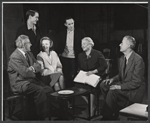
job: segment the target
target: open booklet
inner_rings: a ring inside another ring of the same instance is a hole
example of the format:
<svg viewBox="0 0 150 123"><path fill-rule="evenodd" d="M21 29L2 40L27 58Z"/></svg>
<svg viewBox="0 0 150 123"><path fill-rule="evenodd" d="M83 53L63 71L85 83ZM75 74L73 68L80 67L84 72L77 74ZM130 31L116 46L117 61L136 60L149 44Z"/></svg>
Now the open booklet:
<svg viewBox="0 0 150 123"><path fill-rule="evenodd" d="M86 84L91 85L91 86L96 87L100 80L101 80L100 76L94 74L87 76L89 75L86 75L87 72L80 70L80 71L77 75L74 80L74 82Z"/></svg>

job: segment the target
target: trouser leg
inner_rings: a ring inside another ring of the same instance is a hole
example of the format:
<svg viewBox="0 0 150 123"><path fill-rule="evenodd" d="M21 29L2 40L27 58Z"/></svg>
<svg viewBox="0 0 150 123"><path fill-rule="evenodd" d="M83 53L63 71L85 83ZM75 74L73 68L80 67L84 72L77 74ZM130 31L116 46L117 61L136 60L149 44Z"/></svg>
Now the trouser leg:
<svg viewBox="0 0 150 123"><path fill-rule="evenodd" d="M68 88L75 86L74 85L73 80L76 73L75 60L74 58L69 58L61 57L61 61L63 66L63 71L65 82L65 87Z"/></svg>
<svg viewBox="0 0 150 123"><path fill-rule="evenodd" d="M119 110L124 107L127 101L128 101L128 97L127 93L128 93L127 91L117 90L109 90L109 87L105 85L103 83L100 85L102 93L105 99L105 102L103 107L102 112L101 114L106 118L109 120L117 118L119 114Z"/></svg>
<svg viewBox="0 0 150 123"><path fill-rule="evenodd" d="M47 98L47 93L52 92L52 91L51 87L45 86L43 84L37 85L33 83L30 83L26 91L26 94L32 96L33 96L33 98L35 105L37 113L39 119L43 119L47 117L48 115L49 107L48 109Z"/></svg>

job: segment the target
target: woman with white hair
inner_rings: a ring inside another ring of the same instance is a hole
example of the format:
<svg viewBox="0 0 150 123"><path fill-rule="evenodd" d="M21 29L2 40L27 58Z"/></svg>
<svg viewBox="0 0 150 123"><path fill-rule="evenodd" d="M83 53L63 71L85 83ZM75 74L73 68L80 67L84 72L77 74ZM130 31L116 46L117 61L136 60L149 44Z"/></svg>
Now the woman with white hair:
<svg viewBox="0 0 150 123"><path fill-rule="evenodd" d="M87 72L87 75L96 74L100 76L102 75L107 67L107 64L103 55L101 52L93 49L94 44L93 40L89 37L86 37L82 39L82 46L83 52L79 54L78 58L78 62L79 70L82 70ZM90 88L91 92L91 96L90 94L91 102L91 107L90 105L91 110L91 114L90 114L91 116L95 115L96 107L94 104L95 96L95 88L89 85L77 83L76 86L79 87L85 88L89 90ZM83 98L86 100L88 100L85 97ZM95 87L97 88L100 86Z"/></svg>

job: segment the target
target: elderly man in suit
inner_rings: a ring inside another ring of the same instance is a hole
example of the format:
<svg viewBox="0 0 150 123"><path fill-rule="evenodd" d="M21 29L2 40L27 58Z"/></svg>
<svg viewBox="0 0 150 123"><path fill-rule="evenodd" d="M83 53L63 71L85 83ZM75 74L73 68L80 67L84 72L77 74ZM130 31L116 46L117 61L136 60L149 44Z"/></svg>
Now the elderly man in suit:
<svg viewBox="0 0 150 123"><path fill-rule="evenodd" d="M136 53L133 50L135 46L136 42L134 38L130 36L125 36L123 39L121 44L120 45L120 50L124 55L120 58L119 71L118 75L117 75L114 77L113 78L104 80L100 85L101 89L101 91L105 99L105 102L101 113L103 116L102 120L117 120L119 115L119 110L125 107L131 103L139 103L142 101L144 93L145 87L144 72L144 68L145 68L143 60L141 56L140 56Z"/></svg>
<svg viewBox="0 0 150 123"><path fill-rule="evenodd" d="M65 85L66 87L70 87L74 86L73 81L73 79L77 71L78 65L77 66L78 60L78 55L81 51L82 52L81 44L81 40L85 37L85 34L83 30L78 28L75 28L74 25L74 19L71 17L66 17L65 20L64 24L67 28L59 33L59 45L58 54L60 54L61 58L60 57L63 66L63 70L65 81Z"/></svg>
<svg viewBox="0 0 150 123"><path fill-rule="evenodd" d="M11 88L14 93L17 93L26 94L28 98L29 96L33 97L38 117L39 118L35 120L44 120L48 115L48 110L47 98L47 94L53 91L51 87L45 85L36 78L36 73L40 71L41 70L41 66L40 65L36 60L33 55L30 51L31 44L28 36L24 35L20 35L16 40L16 45L17 47L15 51L11 54L8 64L8 71L10 82Z"/></svg>
<svg viewBox="0 0 150 123"><path fill-rule="evenodd" d="M32 45L31 47L31 51L36 59L37 54L40 52L40 40L42 36L40 29L37 23L39 19L39 13L37 11L33 10L28 10L26 13L27 20L25 24L18 28L16 35L16 38L18 38L18 36L23 35L21 34L26 35L28 36L30 40Z"/></svg>

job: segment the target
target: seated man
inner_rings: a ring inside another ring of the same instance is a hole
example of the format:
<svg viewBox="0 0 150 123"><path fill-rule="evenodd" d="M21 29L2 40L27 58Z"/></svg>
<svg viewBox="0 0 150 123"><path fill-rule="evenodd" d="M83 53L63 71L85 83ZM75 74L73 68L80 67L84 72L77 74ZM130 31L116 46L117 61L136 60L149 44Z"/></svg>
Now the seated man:
<svg viewBox="0 0 150 123"><path fill-rule="evenodd" d="M48 110L49 112L47 101L47 93L48 93L52 92L52 88L49 88L51 87L45 85L36 78L36 73L40 71L41 68L39 63L36 62L36 60L33 55L30 51L31 44L28 36L24 35L20 35L16 40L16 45L17 47L15 51L11 54L8 64L8 71L10 82L11 88L14 93L22 93L27 95L28 96L33 97L37 113L39 119L36 120L44 120L48 115Z"/></svg>
<svg viewBox="0 0 150 123"><path fill-rule="evenodd" d="M100 85L101 89L101 91L105 99L105 102L101 113L103 117L102 120L117 120L119 115L119 110L129 105L129 101L131 103L135 103L135 102L139 103L142 102L144 92L145 88L144 73L144 63L142 57L140 56L136 53L133 50L135 46L136 42L134 38L130 36L125 36L122 41L123 42L119 45L120 47L120 51L125 55L120 58L119 71L118 75L117 75L114 77L113 78L104 80Z"/></svg>

